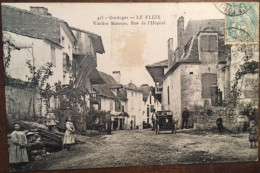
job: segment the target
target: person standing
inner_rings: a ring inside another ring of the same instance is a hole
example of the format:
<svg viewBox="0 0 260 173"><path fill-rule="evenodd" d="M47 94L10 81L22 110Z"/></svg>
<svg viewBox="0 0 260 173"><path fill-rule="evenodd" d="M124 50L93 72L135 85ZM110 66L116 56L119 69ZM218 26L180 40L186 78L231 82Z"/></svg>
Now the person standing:
<svg viewBox="0 0 260 173"><path fill-rule="evenodd" d="M219 117L216 121L216 123L218 128L219 134L222 134L223 132L223 120L220 114Z"/></svg>
<svg viewBox="0 0 260 173"><path fill-rule="evenodd" d="M258 135L258 131L256 123L254 120L251 120L249 124L249 141L251 144L251 148L257 148L256 143L257 143Z"/></svg>
<svg viewBox="0 0 260 173"><path fill-rule="evenodd" d="M64 136L63 142L64 146L65 149L66 147L68 151L72 150L71 146L74 144L75 144L75 139L74 134L75 128L72 122L72 118L70 117L68 117L66 124L66 130Z"/></svg>
<svg viewBox="0 0 260 173"><path fill-rule="evenodd" d="M16 168L14 169L20 170L22 165L27 162L29 162L28 155L26 148L27 144L27 140L26 136L24 132L20 131L20 124L18 123L14 123L13 126L15 130L11 133L11 141L9 149L9 160L10 166Z"/></svg>
<svg viewBox="0 0 260 173"><path fill-rule="evenodd" d="M182 130L184 127L184 123L185 125L186 130L188 127L188 120L190 115L188 110L185 106L183 113L182 114Z"/></svg>
<svg viewBox="0 0 260 173"><path fill-rule="evenodd" d="M157 110L153 109L152 114L152 130L155 130L155 125L156 115L156 111Z"/></svg>

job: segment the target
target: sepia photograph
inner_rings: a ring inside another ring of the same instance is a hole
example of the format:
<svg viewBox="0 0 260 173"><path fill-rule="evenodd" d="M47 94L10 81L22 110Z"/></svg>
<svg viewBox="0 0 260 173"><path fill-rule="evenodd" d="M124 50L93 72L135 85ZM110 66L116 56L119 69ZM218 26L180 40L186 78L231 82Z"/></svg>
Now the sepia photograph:
<svg viewBox="0 0 260 173"><path fill-rule="evenodd" d="M15 172L123 167L166 165L224 163L239 162L258 162L258 116L259 94L259 2L195 2L193 3L2 3L1 7L4 90L6 111L6 125L8 148L9 172Z"/></svg>

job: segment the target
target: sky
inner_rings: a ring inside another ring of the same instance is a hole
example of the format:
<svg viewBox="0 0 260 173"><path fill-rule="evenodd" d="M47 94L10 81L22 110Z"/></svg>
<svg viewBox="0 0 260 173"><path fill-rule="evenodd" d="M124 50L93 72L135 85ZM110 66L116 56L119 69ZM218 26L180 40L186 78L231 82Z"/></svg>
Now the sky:
<svg viewBox="0 0 260 173"><path fill-rule="evenodd" d="M177 21L180 16L184 16L185 27L190 20L215 19L223 19L224 15L216 9L213 3L6 3L4 4L28 10L30 6L40 6L48 8L53 17L56 17L65 21L71 26L95 33L101 36L105 51L105 54L97 54L98 70L111 75L113 71L121 71L121 84L127 84L131 81L139 86L143 84L155 85L151 77L144 66L167 59L168 55L168 51L167 42L169 38L173 38L173 47L176 47L177 41ZM123 22L127 21L129 25L95 25L94 22L111 22L110 18L116 18L119 17L128 17L126 20L118 19L112 21ZM158 21L164 23L164 25L147 25L147 21ZM139 22L138 25L131 25L131 21L135 22ZM146 25L141 25L141 21L146 22ZM143 19L137 19L137 17L143 16ZM145 19L145 17L154 18L152 19ZM129 18L134 16L134 19Z"/></svg>

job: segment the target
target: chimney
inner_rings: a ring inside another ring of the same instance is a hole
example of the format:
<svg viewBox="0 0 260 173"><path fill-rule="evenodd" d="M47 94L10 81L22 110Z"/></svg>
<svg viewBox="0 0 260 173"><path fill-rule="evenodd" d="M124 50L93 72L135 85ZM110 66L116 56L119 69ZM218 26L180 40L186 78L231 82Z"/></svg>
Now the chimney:
<svg viewBox="0 0 260 173"><path fill-rule="evenodd" d="M52 14L48 13L48 9L44 7L40 7L36 6L32 7L31 5L30 9L30 13L31 12L38 15L43 15L52 16L50 15Z"/></svg>
<svg viewBox="0 0 260 173"><path fill-rule="evenodd" d="M120 83L121 85L120 77L121 79L121 75L120 71L113 71L112 74L113 72L113 77L119 85Z"/></svg>
<svg viewBox="0 0 260 173"><path fill-rule="evenodd" d="M169 69L172 65L173 63L173 38L169 38L168 41L168 67Z"/></svg>
<svg viewBox="0 0 260 173"><path fill-rule="evenodd" d="M178 59L180 59L183 53L184 48L183 41L184 25L184 17L182 16L178 19L177 24L177 42L178 54L177 52Z"/></svg>

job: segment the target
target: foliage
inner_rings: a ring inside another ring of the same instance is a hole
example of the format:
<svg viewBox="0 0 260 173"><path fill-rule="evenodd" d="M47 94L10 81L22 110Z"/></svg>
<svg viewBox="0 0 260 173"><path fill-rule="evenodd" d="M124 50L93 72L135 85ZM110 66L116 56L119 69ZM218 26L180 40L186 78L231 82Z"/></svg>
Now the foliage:
<svg viewBox="0 0 260 173"><path fill-rule="evenodd" d="M47 83L45 87L46 88L40 88L40 94L42 97L43 98L44 98L45 105L48 107L49 105L50 99L53 95L53 93L51 89L51 87L49 83Z"/></svg>
<svg viewBox="0 0 260 173"><path fill-rule="evenodd" d="M52 70L53 64L49 62L48 62L44 65L43 65L38 68L36 68L34 64L31 63L31 60L26 60L26 64L27 64L31 74L33 75L31 77L27 76L28 80L29 81L30 81L32 85L36 86L41 89L44 87L45 83L49 77L53 75L53 71Z"/></svg>
<svg viewBox="0 0 260 173"><path fill-rule="evenodd" d="M3 33L3 38L2 42L4 51L3 50L4 58L4 75L7 76L8 76L7 70L10 64L11 56L11 52L15 50L20 50L20 49L14 42L9 34Z"/></svg>
<svg viewBox="0 0 260 173"><path fill-rule="evenodd" d="M245 61L244 64L240 65L240 67L236 73L235 76L234 80L234 84L231 87L231 96L230 100L234 107L238 104L237 103L238 99L241 94L241 90L238 87L238 83L240 79L241 79L243 75L247 74L251 74L256 73L257 68L258 70L258 65L259 63L253 60L251 61Z"/></svg>
<svg viewBox="0 0 260 173"><path fill-rule="evenodd" d="M88 116L86 118L87 125L87 129L89 129L94 130L97 125L96 123L96 119L98 118L100 122L99 125L100 125L104 126L102 127L105 128L106 121L105 118L106 114L107 114L109 113L105 111L93 110L95 109L90 109L88 113Z"/></svg>
<svg viewBox="0 0 260 173"><path fill-rule="evenodd" d="M54 94L58 97L59 97L61 102L68 102L72 107L73 108L77 111L77 107L80 106L84 108L85 104L85 99L87 94L88 96L89 92L87 89L88 88L80 87L74 88L74 86L72 85L61 85L61 82L59 82L54 84L55 86L55 90Z"/></svg>
<svg viewBox="0 0 260 173"><path fill-rule="evenodd" d="M241 112L242 115L246 115L249 119L250 120L256 120L254 121L258 122L258 110L250 104L249 104L245 106Z"/></svg>

